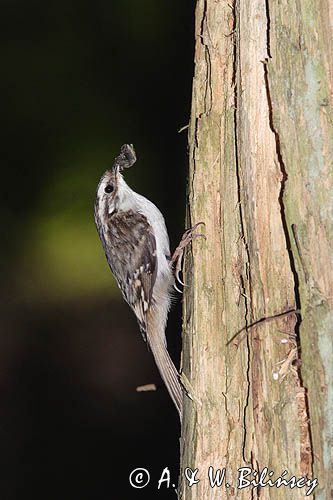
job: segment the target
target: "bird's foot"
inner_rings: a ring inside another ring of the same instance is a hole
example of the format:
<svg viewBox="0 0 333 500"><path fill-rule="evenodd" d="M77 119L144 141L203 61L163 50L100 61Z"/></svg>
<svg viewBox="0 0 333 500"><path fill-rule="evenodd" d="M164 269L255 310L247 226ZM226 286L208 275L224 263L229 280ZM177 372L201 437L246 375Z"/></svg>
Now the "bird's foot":
<svg viewBox="0 0 333 500"><path fill-rule="evenodd" d="M204 222L199 222L189 229L185 231L183 235L179 244L173 254L171 260L172 264L175 264L175 268L174 270L175 274L176 282L180 283L182 286L186 286L180 278L180 273L182 270L182 263L183 259L184 251L187 245L197 237L202 237L206 239L205 235L201 233L195 233L195 231L199 225L204 225ZM175 282L174 287L178 292L182 293L182 291L178 289Z"/></svg>

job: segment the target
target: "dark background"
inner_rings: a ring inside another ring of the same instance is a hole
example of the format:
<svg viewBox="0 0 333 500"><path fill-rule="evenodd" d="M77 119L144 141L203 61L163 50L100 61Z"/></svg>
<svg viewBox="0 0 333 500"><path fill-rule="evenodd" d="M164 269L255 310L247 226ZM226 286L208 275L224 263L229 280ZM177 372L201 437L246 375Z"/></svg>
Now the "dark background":
<svg viewBox="0 0 333 500"><path fill-rule="evenodd" d="M143 342L133 315L123 302L109 270L94 226L92 210L95 191L99 178L126 141L135 144L139 161L125 176L131 187L154 201L165 215L173 249L183 232L187 163L187 132L176 132L189 121L193 56L194 2L171 0L46 1L2 0L0 26L1 96L1 257L0 412L0 500L23 499L163 499L176 498L173 489L157 491L157 482L165 466L170 468L174 484L178 481L179 429L177 413L162 384L149 352ZM168 334L170 348L175 361L180 354L180 298L170 314ZM133 490L128 483L129 472L138 466L149 469L153 483L143 490ZM160 388L154 393L136 393L135 386L155 382Z"/></svg>

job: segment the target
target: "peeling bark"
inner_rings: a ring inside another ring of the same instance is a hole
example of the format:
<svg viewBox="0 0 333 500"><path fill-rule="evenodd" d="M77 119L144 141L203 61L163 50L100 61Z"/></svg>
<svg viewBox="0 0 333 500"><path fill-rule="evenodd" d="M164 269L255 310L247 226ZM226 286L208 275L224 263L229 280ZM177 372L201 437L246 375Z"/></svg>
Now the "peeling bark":
<svg viewBox="0 0 333 500"><path fill-rule="evenodd" d="M332 60L328 52L332 47L332 6L324 1L295 2L260 0L235 0L234 4L210 0L198 0L196 10L196 44L191 121L189 130L190 160L188 224L205 221L206 240L196 239L187 257L187 285L184 308L183 380L190 397L186 397L182 438L182 467L198 468L199 483L189 488L186 480L181 481L179 498L190 499L221 499L221 489L209 487L208 467L225 468L230 488L222 487L223 498L303 498L306 489L269 488L237 490L238 467L247 466L257 470L267 467L278 477L286 469L297 477L319 477L316 498L326 498L330 491L329 476L332 469L333 362L331 301L332 273L329 244L332 240L332 214L329 210L332 185L332 74Z"/></svg>

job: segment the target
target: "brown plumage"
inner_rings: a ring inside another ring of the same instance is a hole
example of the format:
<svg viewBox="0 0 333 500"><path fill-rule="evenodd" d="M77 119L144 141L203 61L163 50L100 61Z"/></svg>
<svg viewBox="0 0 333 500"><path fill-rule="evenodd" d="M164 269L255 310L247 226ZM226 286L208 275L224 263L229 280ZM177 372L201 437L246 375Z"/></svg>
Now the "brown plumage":
<svg viewBox="0 0 333 500"><path fill-rule="evenodd" d="M145 198L131 190L119 172L135 163L135 154L132 146L124 145L112 168L103 175L98 186L95 205L95 220L98 231L108 262L125 299L136 315L142 335L149 345L161 375L181 418L182 412L182 390L178 377L178 373L168 353L165 335L165 329L170 302L170 291L174 281L170 260L169 242L164 220L162 215L155 205Z"/></svg>

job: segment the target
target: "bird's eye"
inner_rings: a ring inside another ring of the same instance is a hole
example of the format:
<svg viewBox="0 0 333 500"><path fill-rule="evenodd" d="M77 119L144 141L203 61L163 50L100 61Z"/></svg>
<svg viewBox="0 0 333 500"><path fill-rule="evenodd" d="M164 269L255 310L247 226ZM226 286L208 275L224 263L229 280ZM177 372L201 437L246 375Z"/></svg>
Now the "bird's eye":
<svg viewBox="0 0 333 500"><path fill-rule="evenodd" d="M113 185L109 184L105 187L105 192L109 194L110 193L112 193L114 189Z"/></svg>

